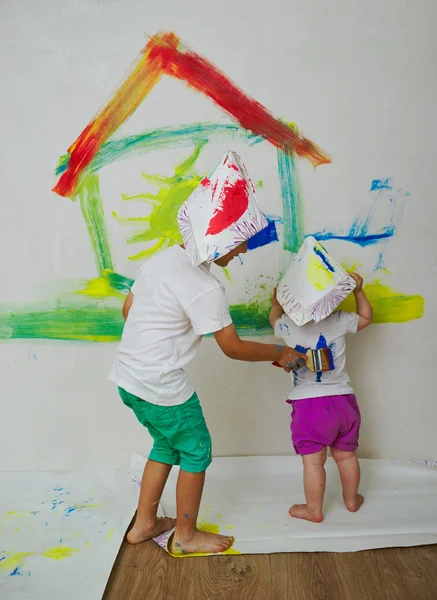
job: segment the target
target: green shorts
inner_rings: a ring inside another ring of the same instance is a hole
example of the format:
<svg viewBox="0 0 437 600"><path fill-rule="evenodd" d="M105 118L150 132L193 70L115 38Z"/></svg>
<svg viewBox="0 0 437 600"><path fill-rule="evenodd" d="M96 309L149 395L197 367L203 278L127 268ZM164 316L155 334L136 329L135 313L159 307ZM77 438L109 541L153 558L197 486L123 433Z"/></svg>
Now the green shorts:
<svg viewBox="0 0 437 600"><path fill-rule="evenodd" d="M150 460L170 465L178 465L187 472L198 473L205 471L212 461L212 447L211 438L203 414L197 394L195 392L185 403L174 406L167 406L155 405L143 400L119 387L119 393L125 405L132 409L140 423L147 428L154 441L153 447L149 456Z"/></svg>

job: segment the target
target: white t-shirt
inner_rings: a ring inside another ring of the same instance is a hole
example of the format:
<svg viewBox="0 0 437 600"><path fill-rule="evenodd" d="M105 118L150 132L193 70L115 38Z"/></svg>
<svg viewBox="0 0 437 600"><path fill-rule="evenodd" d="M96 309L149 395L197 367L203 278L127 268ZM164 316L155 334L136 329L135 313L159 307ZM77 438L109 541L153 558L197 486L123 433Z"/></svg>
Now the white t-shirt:
<svg viewBox="0 0 437 600"><path fill-rule="evenodd" d="M227 300L223 286L211 273L206 263L196 267L192 266L184 249L177 245L155 256L143 264L131 291L134 297L124 329L116 360L108 378L127 391L153 404L170 406L182 404L192 396L194 390L184 369L194 358L203 335L221 330L232 323Z"/></svg>
<svg viewBox="0 0 437 600"><path fill-rule="evenodd" d="M291 373L293 386L289 396L290 401L316 397L348 394L352 394L353 390L349 383L349 377L345 369L346 360L345 349L346 351L345 335L356 333L360 317L355 313L349 313L340 311L331 315L318 323L311 322L299 327L285 314L275 323L275 333L276 337L283 339L287 345L305 354L308 349L319 349L327 346L331 349L335 370L320 373L312 372L305 367Z"/></svg>

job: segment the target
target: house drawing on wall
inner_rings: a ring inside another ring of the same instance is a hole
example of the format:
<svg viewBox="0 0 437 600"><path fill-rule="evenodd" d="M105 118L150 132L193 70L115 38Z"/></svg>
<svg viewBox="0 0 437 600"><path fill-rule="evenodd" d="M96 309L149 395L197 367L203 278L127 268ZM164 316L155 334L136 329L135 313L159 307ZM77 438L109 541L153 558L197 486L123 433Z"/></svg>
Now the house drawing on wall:
<svg viewBox="0 0 437 600"><path fill-rule="evenodd" d="M210 61L186 48L174 33L158 33L149 40L133 70L109 102L85 128L58 163L56 173L58 180L52 191L79 203L91 242L97 269L97 276L76 292L43 307L24 306L14 312L0 312L0 338L31 337L72 340L113 341L119 339L123 324L120 312L120 303L132 284L133 280L117 272L112 255L103 201L100 193L99 170L116 161L170 147L189 147L192 153L178 168L179 180L174 180L178 192L177 201L180 205L202 178L194 176L192 168L204 144L218 140L239 139L251 145L266 141L275 148L281 189L283 214L277 217L283 223L282 252L290 256L299 249L305 235L302 199L300 193L296 163L298 157L308 160L315 166L329 163L331 159L327 153L300 133L296 127L276 118L264 107L240 89ZM174 77L209 98L233 120L229 124L208 122L175 127L171 126L119 138L113 136L118 129L135 111L164 76ZM174 207L175 197L170 186L165 195L153 200L151 213L142 219L145 230L142 239L152 245L137 257L145 258L178 240L175 211L173 224L160 224L156 203L169 202ZM231 307L232 316L241 333L253 334L268 332L268 298L264 297ZM423 313L423 299L419 296L408 296L387 287L378 301L385 303L390 302L398 307L389 320L403 322L405 314L414 315L408 318L420 318ZM278 240L274 217L255 244L260 245ZM377 243L393 235L394 228L369 233L369 243ZM361 240L350 238L351 242L366 246L366 234L360 231ZM373 303L377 321L378 307ZM381 314L388 314L384 306ZM341 235L330 235L341 239Z"/></svg>

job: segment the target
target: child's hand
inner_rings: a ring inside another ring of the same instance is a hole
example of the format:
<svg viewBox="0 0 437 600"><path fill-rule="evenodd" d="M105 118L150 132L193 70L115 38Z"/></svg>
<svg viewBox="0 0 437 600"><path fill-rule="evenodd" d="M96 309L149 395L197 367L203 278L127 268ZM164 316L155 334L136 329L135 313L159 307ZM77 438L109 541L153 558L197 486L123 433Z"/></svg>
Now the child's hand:
<svg viewBox="0 0 437 600"><path fill-rule="evenodd" d="M362 291L363 282L363 278L357 273L353 272L348 274L355 280L356 284L356 286L354 290L354 294L359 292Z"/></svg>
<svg viewBox="0 0 437 600"><path fill-rule="evenodd" d="M273 291L272 298L272 307L281 306L278 300L277 299L277 287L275 287Z"/></svg>
<svg viewBox="0 0 437 600"><path fill-rule="evenodd" d="M292 348L284 346L286 347L278 347L279 353L278 357L276 361L286 372L294 371L300 368L300 367L304 367L307 360L307 355L297 351Z"/></svg>

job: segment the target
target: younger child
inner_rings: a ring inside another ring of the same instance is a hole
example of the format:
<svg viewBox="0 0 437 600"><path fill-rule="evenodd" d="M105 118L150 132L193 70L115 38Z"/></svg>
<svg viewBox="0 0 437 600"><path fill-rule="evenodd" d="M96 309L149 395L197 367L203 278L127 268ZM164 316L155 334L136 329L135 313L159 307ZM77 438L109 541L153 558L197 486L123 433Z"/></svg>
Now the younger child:
<svg viewBox="0 0 437 600"><path fill-rule="evenodd" d="M325 465L328 446L338 467L343 489L343 497L347 509L352 512L358 511L365 499L358 493L360 470L356 453L361 419L358 405L345 368L345 335L355 333L367 327L372 322L372 308L362 288L363 280L359 274L351 273L356 283L354 292L356 303L356 313L336 312L318 323L311 322L299 327L285 314L274 293L270 321L276 336L300 352L306 353L308 349L330 348L333 357L334 369L323 373L311 372L306 366L292 373L293 387L287 400L293 407L291 428L293 445L297 454L302 455L304 470L304 488L306 504L294 505L289 510L290 516L318 523L323 520L322 508L326 481Z"/></svg>

